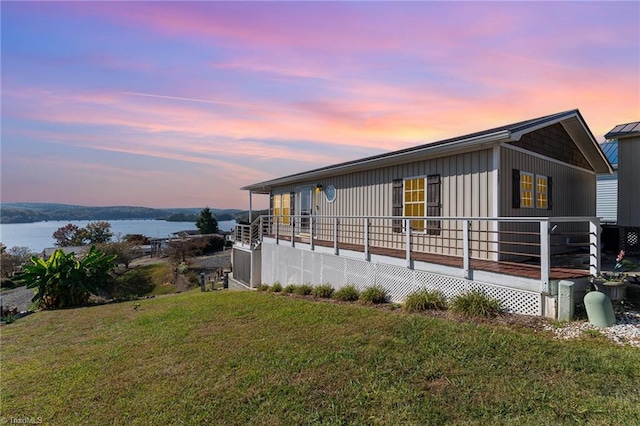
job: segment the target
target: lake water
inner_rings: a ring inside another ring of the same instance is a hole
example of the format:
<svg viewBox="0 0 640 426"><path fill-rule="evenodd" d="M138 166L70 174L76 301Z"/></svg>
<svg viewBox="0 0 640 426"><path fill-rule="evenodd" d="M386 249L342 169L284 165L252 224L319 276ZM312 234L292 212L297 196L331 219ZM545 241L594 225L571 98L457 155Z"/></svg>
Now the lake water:
<svg viewBox="0 0 640 426"><path fill-rule="evenodd" d="M71 223L81 228L96 220L84 221L54 221L14 224L0 224L0 240L8 249L15 246L28 247L32 252L41 253L45 248L54 247L54 240L51 236L57 229ZM151 238L162 238L169 237L172 233L184 230L193 230L197 229L194 222L170 222L162 220L109 220L114 237L129 234L141 234ZM220 231L230 231L235 225L235 220L229 221L218 221Z"/></svg>

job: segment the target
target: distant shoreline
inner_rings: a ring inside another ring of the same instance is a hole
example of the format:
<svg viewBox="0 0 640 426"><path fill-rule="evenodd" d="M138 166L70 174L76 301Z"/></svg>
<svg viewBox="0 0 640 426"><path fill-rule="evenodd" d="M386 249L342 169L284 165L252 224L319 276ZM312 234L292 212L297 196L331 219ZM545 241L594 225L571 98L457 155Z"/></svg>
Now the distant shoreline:
<svg viewBox="0 0 640 426"><path fill-rule="evenodd" d="M74 221L80 220L99 221L132 220L163 220L171 222L195 222L203 208L173 208L161 209L132 206L117 206L97 207L42 203L1 203L0 208L0 224L35 223L49 221L59 221L63 220ZM242 216L246 216L249 212L237 209L219 209L211 208L212 213L218 221L236 220Z"/></svg>

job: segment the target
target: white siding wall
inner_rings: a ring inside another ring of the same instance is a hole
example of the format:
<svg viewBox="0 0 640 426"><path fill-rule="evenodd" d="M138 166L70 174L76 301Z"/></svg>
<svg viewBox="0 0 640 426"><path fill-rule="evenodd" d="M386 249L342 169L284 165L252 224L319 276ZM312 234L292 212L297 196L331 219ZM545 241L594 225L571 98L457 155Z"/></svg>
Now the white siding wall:
<svg viewBox="0 0 640 426"><path fill-rule="evenodd" d="M597 198L596 215L601 218L602 221L615 223L617 219L618 180L617 174L612 176L599 176L597 180Z"/></svg>

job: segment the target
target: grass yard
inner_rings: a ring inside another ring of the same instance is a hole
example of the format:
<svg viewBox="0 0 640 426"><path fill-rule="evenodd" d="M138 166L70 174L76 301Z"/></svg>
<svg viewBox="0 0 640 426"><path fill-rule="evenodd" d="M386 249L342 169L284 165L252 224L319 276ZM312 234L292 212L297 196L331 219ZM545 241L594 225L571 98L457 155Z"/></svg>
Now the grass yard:
<svg viewBox="0 0 640 426"><path fill-rule="evenodd" d="M355 304L336 304L259 292L193 292L138 301L110 305L37 313L1 328L2 383L2 418L36 417L49 424L215 424L219 425L388 424L640 424L640 349L616 346L603 338L589 336L577 341L554 341L550 333L508 328L500 325L465 323Z"/></svg>

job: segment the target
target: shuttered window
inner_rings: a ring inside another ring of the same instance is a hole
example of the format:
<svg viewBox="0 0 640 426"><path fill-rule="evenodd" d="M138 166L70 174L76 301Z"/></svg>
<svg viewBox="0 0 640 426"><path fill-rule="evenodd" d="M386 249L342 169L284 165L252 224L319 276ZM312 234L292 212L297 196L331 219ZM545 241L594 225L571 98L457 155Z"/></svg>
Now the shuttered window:
<svg viewBox="0 0 640 426"><path fill-rule="evenodd" d="M404 216L415 217L425 217L425 178L411 178L404 180ZM422 232L425 230L425 221L423 220L413 219L415 220L411 220L411 227L413 231Z"/></svg>
<svg viewBox="0 0 640 426"><path fill-rule="evenodd" d="M536 208L547 209L548 207L548 182L546 176L536 175Z"/></svg>
<svg viewBox="0 0 640 426"><path fill-rule="evenodd" d="M512 195L512 208L534 208L552 210L552 197L553 181L551 177L542 175L535 175L532 173L524 172L513 168Z"/></svg>
<svg viewBox="0 0 640 426"><path fill-rule="evenodd" d="M533 174L525 172L520 172L520 204L521 208L533 208L534 204L533 202L534 186L534 178Z"/></svg>
<svg viewBox="0 0 640 426"><path fill-rule="evenodd" d="M441 216L441 180L440 175L431 175L427 177L427 216L434 217ZM441 231L441 221L437 220L427 220L427 234L432 235L440 235Z"/></svg>

